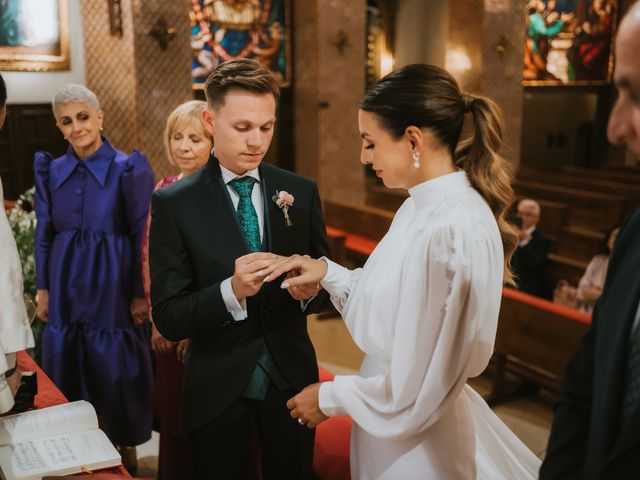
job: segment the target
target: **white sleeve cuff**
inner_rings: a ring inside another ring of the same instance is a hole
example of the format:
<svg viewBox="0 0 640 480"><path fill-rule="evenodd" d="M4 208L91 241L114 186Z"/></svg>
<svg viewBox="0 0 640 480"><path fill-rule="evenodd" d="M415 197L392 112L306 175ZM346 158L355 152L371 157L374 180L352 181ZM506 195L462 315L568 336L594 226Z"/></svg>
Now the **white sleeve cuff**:
<svg viewBox="0 0 640 480"><path fill-rule="evenodd" d="M351 281L351 270L347 269L325 257L321 257L328 265L327 271L324 277L320 282L321 286L333 297L342 295L349 290Z"/></svg>
<svg viewBox="0 0 640 480"><path fill-rule="evenodd" d="M231 277L223 281L220 286L222 298L228 311L236 321L240 321L246 319L248 315L246 305L246 299L240 305L233 291L231 283Z"/></svg>
<svg viewBox="0 0 640 480"><path fill-rule="evenodd" d="M321 383L319 391L319 407L323 414L329 417L339 415L347 415L347 413L341 405L334 392L334 382L328 381Z"/></svg>

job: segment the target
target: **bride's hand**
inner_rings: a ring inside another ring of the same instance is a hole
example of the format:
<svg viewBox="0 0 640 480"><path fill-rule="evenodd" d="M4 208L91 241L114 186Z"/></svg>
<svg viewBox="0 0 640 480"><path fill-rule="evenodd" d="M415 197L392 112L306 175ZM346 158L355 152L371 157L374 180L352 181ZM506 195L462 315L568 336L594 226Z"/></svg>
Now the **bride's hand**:
<svg viewBox="0 0 640 480"><path fill-rule="evenodd" d="M294 255L273 264L262 271L260 275L266 275L263 281L269 282L274 280L284 274L293 270L298 270L301 274L294 277L288 278L281 284L281 288L286 289L308 284L314 284L319 282L325 277L328 267L327 261L314 259L307 256Z"/></svg>
<svg viewBox="0 0 640 480"><path fill-rule="evenodd" d="M295 396L288 400L287 406L290 410L290 416L298 421L299 424L308 428L313 428L329 418L319 409L319 397L320 383L316 383L308 386Z"/></svg>
<svg viewBox="0 0 640 480"><path fill-rule="evenodd" d="M318 282L304 285L290 287L287 289L291 296L296 300L302 301L306 301L318 295L321 287ZM292 278L299 276L302 273L296 269L290 271L285 278L285 282Z"/></svg>

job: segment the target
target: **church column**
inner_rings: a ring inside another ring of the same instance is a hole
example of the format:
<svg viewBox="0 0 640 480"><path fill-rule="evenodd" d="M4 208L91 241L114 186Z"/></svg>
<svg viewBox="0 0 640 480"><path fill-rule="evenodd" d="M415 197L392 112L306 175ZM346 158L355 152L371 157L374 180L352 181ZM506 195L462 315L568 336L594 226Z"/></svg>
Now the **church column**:
<svg viewBox="0 0 640 480"><path fill-rule="evenodd" d="M519 165L522 132L523 98L522 73L526 24L525 19L525 6L523 2L515 0L484 0L485 8L483 26L484 35L483 46L483 68L482 81L484 93L489 96L500 106L505 120L504 139L504 145L500 153L504 158L513 163L515 168Z"/></svg>
<svg viewBox="0 0 640 480"><path fill-rule="evenodd" d="M337 0L307 1L298 0L294 2L295 39L294 66L295 110L294 119L296 162L296 171L317 179L322 197L351 203L364 204L365 190L364 168L359 165L360 141L357 120L358 105L365 91L365 35L366 1L342 2Z"/></svg>

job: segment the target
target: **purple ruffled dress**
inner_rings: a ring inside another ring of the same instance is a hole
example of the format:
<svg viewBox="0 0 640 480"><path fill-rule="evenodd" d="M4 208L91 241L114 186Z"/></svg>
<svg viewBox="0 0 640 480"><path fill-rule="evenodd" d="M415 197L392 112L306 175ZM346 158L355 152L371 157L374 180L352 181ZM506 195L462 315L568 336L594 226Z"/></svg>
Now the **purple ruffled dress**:
<svg viewBox="0 0 640 480"><path fill-rule="evenodd" d="M151 403L152 381L152 365L148 325L134 327L130 312L130 304L133 297L144 298L140 267L140 244L145 231L147 215L154 183L152 172L144 155L135 151L129 156L115 149L106 139L97 152L80 162L70 146L65 156L54 159L46 152L35 153L36 266L37 288L49 290L49 319L42 336L43 368L70 401L84 399L92 403L101 419L102 426L113 443L121 445L137 445L150 439L152 423Z"/></svg>

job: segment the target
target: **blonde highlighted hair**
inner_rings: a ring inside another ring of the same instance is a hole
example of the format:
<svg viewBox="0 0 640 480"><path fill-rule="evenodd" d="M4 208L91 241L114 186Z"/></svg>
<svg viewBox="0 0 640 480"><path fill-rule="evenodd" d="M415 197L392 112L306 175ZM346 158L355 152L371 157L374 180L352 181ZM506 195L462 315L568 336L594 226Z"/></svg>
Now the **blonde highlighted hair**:
<svg viewBox="0 0 640 480"><path fill-rule="evenodd" d="M205 127L202 119L202 115L207 106L206 102L199 100L192 100L184 103L175 108L171 113L167 119L165 130L164 139L165 150L170 164L176 166L171 151L170 143L173 132L186 124L192 124L201 129L204 137L209 139L213 146L213 139L211 135Z"/></svg>

